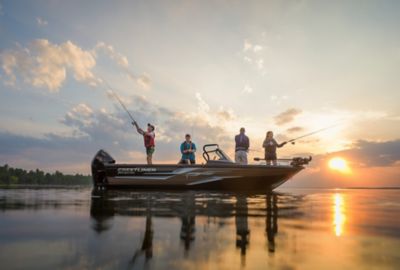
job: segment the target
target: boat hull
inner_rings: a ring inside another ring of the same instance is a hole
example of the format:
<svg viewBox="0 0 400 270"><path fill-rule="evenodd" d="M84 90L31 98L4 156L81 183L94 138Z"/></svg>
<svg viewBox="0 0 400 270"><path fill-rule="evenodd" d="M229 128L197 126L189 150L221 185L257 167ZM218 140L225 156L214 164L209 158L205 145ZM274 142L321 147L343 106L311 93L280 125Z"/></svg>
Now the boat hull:
<svg viewBox="0 0 400 270"><path fill-rule="evenodd" d="M284 166L248 165L239 165L234 163L216 164L192 165L154 165L132 164L114 164L112 158L107 162L96 162L96 157L92 163L92 171L94 186L100 188L113 188L158 189L170 190L179 189L214 190L251 190L270 191L282 184L304 168L303 166L292 166L288 165Z"/></svg>

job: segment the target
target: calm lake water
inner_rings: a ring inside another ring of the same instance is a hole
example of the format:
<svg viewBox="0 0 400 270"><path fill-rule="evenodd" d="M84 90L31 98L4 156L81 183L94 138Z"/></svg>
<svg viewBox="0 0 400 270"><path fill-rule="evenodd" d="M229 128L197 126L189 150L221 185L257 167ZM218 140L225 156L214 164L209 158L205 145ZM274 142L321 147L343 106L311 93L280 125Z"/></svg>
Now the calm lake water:
<svg viewBox="0 0 400 270"><path fill-rule="evenodd" d="M331 190L281 189L269 195L208 192L182 192L110 191L92 196L90 188L76 189L0 189L0 269L7 269L267 269L400 269L400 190Z"/></svg>

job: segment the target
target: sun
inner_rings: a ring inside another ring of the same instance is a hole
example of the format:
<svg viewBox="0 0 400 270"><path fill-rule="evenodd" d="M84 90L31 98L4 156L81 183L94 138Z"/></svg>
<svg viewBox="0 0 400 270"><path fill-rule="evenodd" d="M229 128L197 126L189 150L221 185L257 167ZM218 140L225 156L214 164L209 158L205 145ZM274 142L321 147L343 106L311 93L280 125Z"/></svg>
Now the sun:
<svg viewBox="0 0 400 270"><path fill-rule="evenodd" d="M328 165L330 169L343 173L350 173L351 171L349 166L348 165L346 160L340 157L335 157L331 159L330 158Z"/></svg>

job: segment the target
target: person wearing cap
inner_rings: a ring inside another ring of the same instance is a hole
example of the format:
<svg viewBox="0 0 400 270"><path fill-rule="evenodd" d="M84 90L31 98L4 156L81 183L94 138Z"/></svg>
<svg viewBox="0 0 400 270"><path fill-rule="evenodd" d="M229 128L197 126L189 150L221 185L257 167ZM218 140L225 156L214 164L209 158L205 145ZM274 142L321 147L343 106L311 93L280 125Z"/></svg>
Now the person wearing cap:
<svg viewBox="0 0 400 270"><path fill-rule="evenodd" d="M179 163L182 164L195 164L195 158L196 146L191 140L191 136L190 134L186 134L185 137L185 141L181 144L180 149L182 155L181 159Z"/></svg>
<svg viewBox="0 0 400 270"><path fill-rule="evenodd" d="M249 138L245 135L245 128L242 127L239 134L235 136L235 162L239 164L246 165L248 162L247 158L247 154L250 144Z"/></svg>
<svg viewBox="0 0 400 270"><path fill-rule="evenodd" d="M132 123L136 128L138 133L142 135L144 139L144 145L146 149L147 160L147 164L151 165L152 163L152 156L155 150L155 132L154 134L155 127L149 123L147 125L147 131L145 131L138 126L137 122L132 122Z"/></svg>

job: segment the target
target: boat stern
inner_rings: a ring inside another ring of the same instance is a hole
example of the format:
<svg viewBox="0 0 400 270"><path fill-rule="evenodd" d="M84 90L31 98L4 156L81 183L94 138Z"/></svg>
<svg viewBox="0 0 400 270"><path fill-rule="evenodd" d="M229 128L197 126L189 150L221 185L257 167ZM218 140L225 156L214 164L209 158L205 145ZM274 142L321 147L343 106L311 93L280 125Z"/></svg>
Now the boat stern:
<svg viewBox="0 0 400 270"><path fill-rule="evenodd" d="M106 173L105 169L105 165L110 164L115 164L115 160L105 151L103 150L99 150L94 157L91 164L92 178L94 187L101 187L106 185L107 183Z"/></svg>

